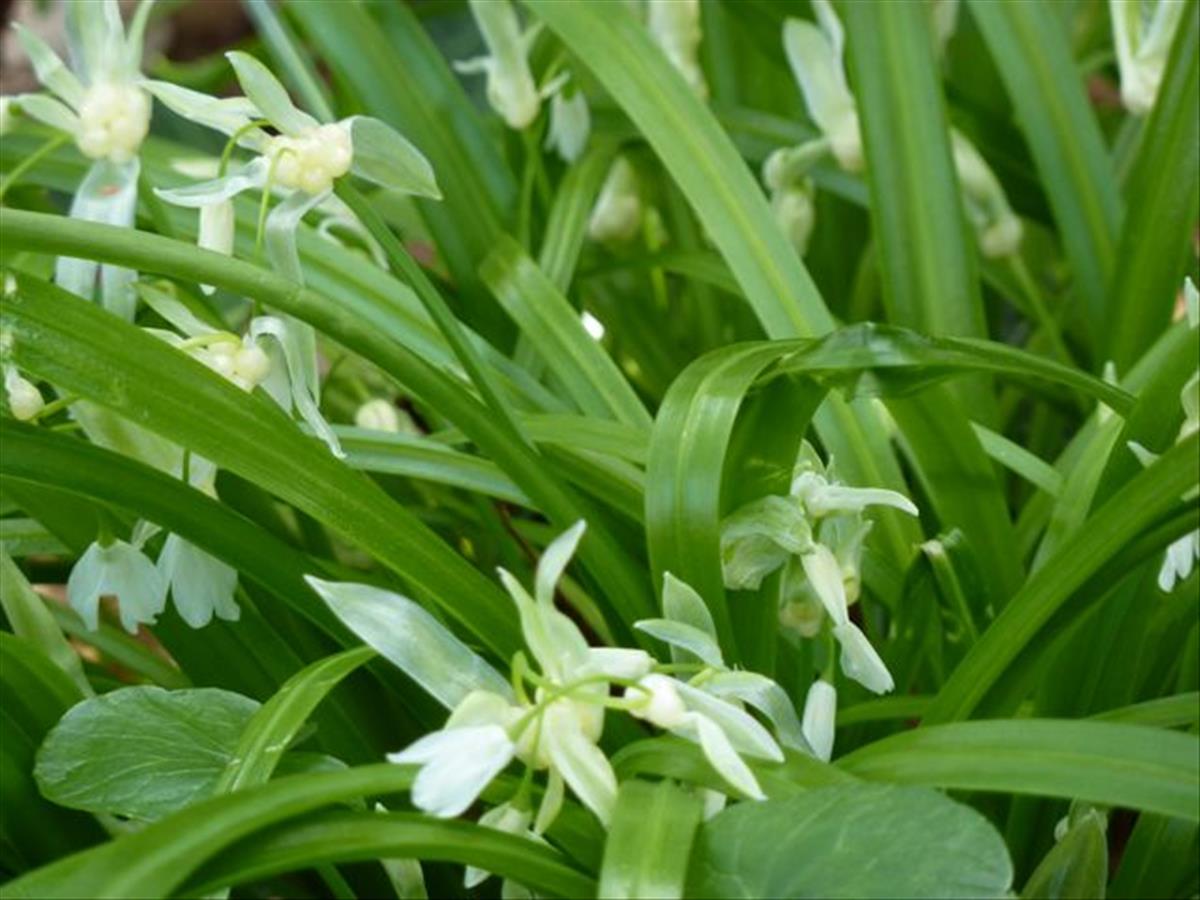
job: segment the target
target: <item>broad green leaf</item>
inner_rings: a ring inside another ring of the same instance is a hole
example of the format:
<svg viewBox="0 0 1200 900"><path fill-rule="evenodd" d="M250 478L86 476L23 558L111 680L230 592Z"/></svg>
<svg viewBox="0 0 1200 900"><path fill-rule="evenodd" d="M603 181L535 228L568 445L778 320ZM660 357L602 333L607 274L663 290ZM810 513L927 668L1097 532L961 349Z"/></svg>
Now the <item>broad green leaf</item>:
<svg viewBox="0 0 1200 900"><path fill-rule="evenodd" d="M912 729L867 745L838 760L837 767L865 779L962 789L1059 797L1172 815L1195 821L1200 818L1200 740L1196 736L1146 727L1105 722L1028 719L965 722Z"/></svg>
<svg viewBox="0 0 1200 900"><path fill-rule="evenodd" d="M506 680L417 603L398 594L368 585L325 581L310 576L306 579L347 627L451 710L471 691L486 690L507 697L511 695L511 688Z"/></svg>
<svg viewBox="0 0 1200 900"><path fill-rule="evenodd" d="M701 828L693 855L688 895L748 898L855 897L1007 897L1014 873L1003 841L992 825L977 812L932 790L891 785L856 784L818 788L787 799L737 805L719 814Z"/></svg>
<svg viewBox="0 0 1200 900"><path fill-rule="evenodd" d="M685 882L692 845L701 818L702 804L699 796L668 781L653 783L633 778L621 785L604 852L599 881L599 896L611 898L681 898L685 896Z"/></svg>
<svg viewBox="0 0 1200 900"><path fill-rule="evenodd" d="M35 774L44 796L63 806L147 821L155 820L208 796L232 758L242 731L259 706L255 700L211 687L170 691L154 686L140 686L120 689L75 705L49 734L39 752Z"/></svg>

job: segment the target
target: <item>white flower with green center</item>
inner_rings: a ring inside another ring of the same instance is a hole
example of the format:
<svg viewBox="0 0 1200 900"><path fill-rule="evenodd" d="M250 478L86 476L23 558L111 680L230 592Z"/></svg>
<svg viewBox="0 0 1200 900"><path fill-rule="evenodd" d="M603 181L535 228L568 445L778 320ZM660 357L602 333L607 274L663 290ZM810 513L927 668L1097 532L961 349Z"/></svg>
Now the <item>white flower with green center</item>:
<svg viewBox="0 0 1200 900"><path fill-rule="evenodd" d="M143 36L153 0L142 0L126 34L116 0L75 0L67 6L67 34L72 66L68 68L52 48L33 32L16 25L17 36L28 55L38 79L52 94L27 94L11 98L11 103L29 116L72 137L81 154L94 161L76 191L69 211L72 218L126 227L134 224L140 168L138 154L149 129L152 102L140 73ZM62 257L56 261L55 282L64 289L92 301L98 284L102 306L130 321L136 309L135 271L93 261Z"/></svg>
<svg viewBox="0 0 1200 900"><path fill-rule="evenodd" d="M99 628L99 606L102 596L116 597L121 624L129 633L136 633L140 623L152 624L165 607L167 586L158 569L142 551L140 546L108 537L103 537L90 545L73 567L67 583L67 596L70 606L79 614L88 630L95 631Z"/></svg>
<svg viewBox="0 0 1200 900"><path fill-rule="evenodd" d="M647 25L652 38L673 66L682 76L694 93L703 100L708 97L708 88L699 60L698 51L702 38L700 1L696 0L647 0Z"/></svg>
<svg viewBox="0 0 1200 900"><path fill-rule="evenodd" d="M254 159L210 181L181 188L155 191L166 202L200 210L200 245L226 253L233 250L234 218L231 200L243 191L280 192L285 196L267 215L263 234L267 259L277 272L302 284L303 275L296 246L296 231L305 214L330 200L334 183L349 173L398 192L437 199L441 198L432 168L421 152L387 124L367 116L353 116L334 123L322 123L294 106L281 82L256 58L237 51L227 54L246 97L218 99L165 82L146 81L146 88L171 110L189 120L226 134L231 143L259 153ZM279 132L269 136L262 128L268 124Z"/></svg>
<svg viewBox="0 0 1200 900"><path fill-rule="evenodd" d="M1137 115L1145 115L1153 108L1162 81L1174 35L1185 9L1185 0L1109 0L1109 9L1113 32L1113 39L1119 71L1122 102L1129 111Z"/></svg>

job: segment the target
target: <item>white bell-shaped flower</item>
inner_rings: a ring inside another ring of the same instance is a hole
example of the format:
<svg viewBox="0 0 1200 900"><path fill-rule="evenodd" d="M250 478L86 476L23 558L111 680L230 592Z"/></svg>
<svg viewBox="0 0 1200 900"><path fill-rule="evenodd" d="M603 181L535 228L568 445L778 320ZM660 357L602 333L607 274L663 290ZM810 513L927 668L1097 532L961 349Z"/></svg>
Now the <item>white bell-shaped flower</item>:
<svg viewBox="0 0 1200 900"><path fill-rule="evenodd" d="M228 621L239 621L240 609L234 598L238 580L237 570L172 532L166 538L157 563L157 569L169 589L174 605L185 622L193 628L200 628L208 624L214 615Z"/></svg>
<svg viewBox="0 0 1200 900"><path fill-rule="evenodd" d="M67 596L70 606L79 614L90 632L99 628L99 604L102 596L116 596L121 624L129 633L136 633L140 623L152 624L165 607L167 585L153 563L139 548L119 539L92 543L73 567L67 582Z"/></svg>

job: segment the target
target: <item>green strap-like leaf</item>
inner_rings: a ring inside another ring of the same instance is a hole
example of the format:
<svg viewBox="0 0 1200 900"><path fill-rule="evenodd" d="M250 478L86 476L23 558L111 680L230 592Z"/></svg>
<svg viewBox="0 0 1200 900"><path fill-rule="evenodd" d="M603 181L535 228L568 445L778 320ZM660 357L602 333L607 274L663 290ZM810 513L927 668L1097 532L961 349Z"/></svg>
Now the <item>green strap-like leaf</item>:
<svg viewBox="0 0 1200 900"><path fill-rule="evenodd" d="M667 780L655 783L633 778L621 785L605 848L599 883L599 896L609 898L682 898L693 840L701 820L702 804L699 796Z"/></svg>
<svg viewBox="0 0 1200 900"><path fill-rule="evenodd" d="M951 788L1083 799L1094 803L1163 813L1195 821L1200 817L1200 739L1191 735L1138 726L1102 722L1036 719L967 722L911 729L868 745L838 760L836 767L866 779Z"/></svg>
<svg viewBox="0 0 1200 900"><path fill-rule="evenodd" d="M1063 24L1052 5L1030 0L998 3L987 0L972 0L969 7L1002 77L1046 189L1075 279L1076 289L1093 344L1099 343L1107 320L1105 299L1115 254L1121 210L1116 181L1097 122L1089 106L1079 72L1074 63Z"/></svg>

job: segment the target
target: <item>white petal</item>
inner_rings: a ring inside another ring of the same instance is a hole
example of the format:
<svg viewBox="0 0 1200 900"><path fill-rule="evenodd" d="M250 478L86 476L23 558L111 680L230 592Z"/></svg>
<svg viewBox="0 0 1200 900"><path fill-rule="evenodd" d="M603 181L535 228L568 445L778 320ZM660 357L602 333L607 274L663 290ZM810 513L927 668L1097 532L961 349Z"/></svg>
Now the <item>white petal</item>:
<svg viewBox="0 0 1200 900"><path fill-rule="evenodd" d="M833 552L823 544L817 543L812 545L812 550L801 557L801 562L810 585L836 626L848 623L848 613L842 569Z"/></svg>
<svg viewBox="0 0 1200 900"><path fill-rule="evenodd" d="M876 694L887 693L894 689L894 681L882 660L862 632L850 621L835 627L833 632L841 647L841 667L845 674Z"/></svg>
<svg viewBox="0 0 1200 900"><path fill-rule="evenodd" d="M246 97L217 98L167 82L150 80L142 80L141 85L175 113L188 120L231 136L235 133L242 132L239 145L257 149L264 145L265 135L260 129L242 130L251 122L262 117L256 106Z"/></svg>
<svg viewBox="0 0 1200 900"><path fill-rule="evenodd" d="M634 622L635 629L665 642L673 647L681 649L713 667L722 668L724 664L720 649L713 637L697 628L690 625L668 619L649 619Z"/></svg>
<svg viewBox="0 0 1200 900"><path fill-rule="evenodd" d="M680 733L698 742L706 758L721 777L741 793L753 799L766 799L753 773L739 755L723 730L705 716L698 713L690 713L687 725L680 729Z"/></svg>
<svg viewBox="0 0 1200 900"><path fill-rule="evenodd" d="M245 94L265 117L282 132L289 135L298 134L320 126L317 120L293 106L286 90L270 70L253 56L239 51L230 51L225 55L234 67L237 78Z"/></svg>
<svg viewBox="0 0 1200 900"><path fill-rule="evenodd" d="M72 107L77 108L83 98L84 90L77 77L69 70L55 51L39 36L18 23L13 24L17 37L28 56L39 82L47 87L59 98Z"/></svg>
<svg viewBox="0 0 1200 900"><path fill-rule="evenodd" d="M155 194L161 199L173 205L190 208L203 208L230 200L238 194L248 189L261 189L265 184L269 164L264 158L258 157L246 165L224 176L201 183L173 189L155 189Z"/></svg>
<svg viewBox="0 0 1200 900"><path fill-rule="evenodd" d="M653 659L647 652L637 649L601 647L587 649L584 670L587 673L604 675L613 678L636 680L649 672L655 663Z"/></svg>
<svg viewBox="0 0 1200 900"><path fill-rule="evenodd" d="M733 697L748 704L767 716L770 720L781 743L794 749L803 750L809 749L792 702L782 687L772 680L758 673L746 671L730 671L716 674L702 684L705 691L719 697Z"/></svg>
<svg viewBox="0 0 1200 900"><path fill-rule="evenodd" d="M669 619L686 624L703 631L715 639L717 635L711 613L701 597L692 587L667 571L664 575L662 598L662 605L664 616Z"/></svg>
<svg viewBox="0 0 1200 900"><path fill-rule="evenodd" d="M831 759L835 736L837 700L835 688L826 681L818 679L811 685L807 694L803 714L802 725L804 736L817 758L827 762Z"/></svg>
<svg viewBox="0 0 1200 900"><path fill-rule="evenodd" d="M437 817L448 818L460 815L475 801L481 792L512 759L514 746L503 728L496 725L448 729L428 735L401 752L387 755L390 762L397 763L424 763L413 785L412 800L417 807Z"/></svg>
<svg viewBox="0 0 1200 900"><path fill-rule="evenodd" d="M303 272L296 245L296 232L303 217L331 195L327 190L313 195L297 190L273 208L267 218L264 236L264 246L268 261L277 274L303 285Z"/></svg>
<svg viewBox="0 0 1200 900"><path fill-rule="evenodd" d="M49 96L38 94L26 94L15 97L15 104L22 112L34 119L53 128L73 135L77 133L80 127L79 117L60 101Z"/></svg>
<svg viewBox="0 0 1200 900"><path fill-rule="evenodd" d="M99 626L99 605L103 573L102 549L98 543L92 543L73 566L68 579L67 588L68 603L83 620L85 625L89 631L97 631Z"/></svg>
<svg viewBox="0 0 1200 900"><path fill-rule="evenodd" d="M813 492L806 500L806 507L811 515L819 517L837 513L854 513L863 511L867 506L888 506L915 516L919 514L917 507L906 497L894 491L884 489L851 487L842 485L830 485Z"/></svg>
<svg viewBox="0 0 1200 900"><path fill-rule="evenodd" d="M238 579L238 571L173 533L167 537L158 561L158 569L164 581L168 582L176 609L187 624L196 629L207 625L215 612L222 620L237 621L240 617L240 610L234 598Z"/></svg>
<svg viewBox="0 0 1200 900"><path fill-rule="evenodd" d="M561 810L564 798L564 782L560 773L556 769L551 769L548 776L547 785L534 823L533 830L535 834L541 835L552 825Z"/></svg>
<svg viewBox="0 0 1200 900"><path fill-rule="evenodd" d="M587 526L585 521L580 520L556 538L545 548L536 567L535 588L535 597L539 604L553 605L555 588L558 582L574 554Z"/></svg>
<svg viewBox="0 0 1200 900"><path fill-rule="evenodd" d="M732 744L741 753L772 761L784 760L783 752L767 730L751 715L729 702L676 679L675 686L689 709L699 713L722 729Z"/></svg>
<svg viewBox="0 0 1200 900"><path fill-rule="evenodd" d="M578 717L564 704L553 704L545 711L542 729L542 739L552 766L558 771L577 797L606 825L610 822L617 795L616 777L604 752L585 736L580 726Z"/></svg>

